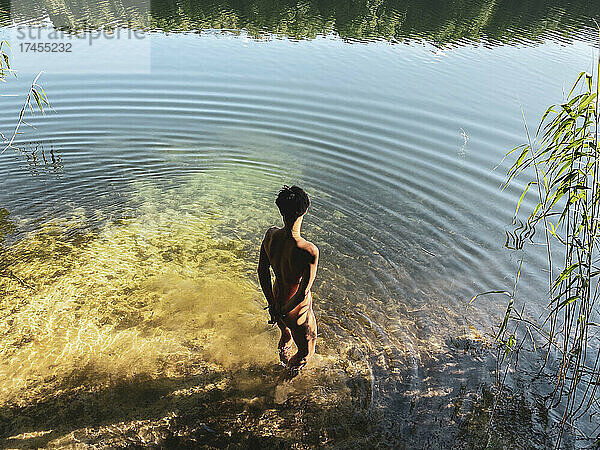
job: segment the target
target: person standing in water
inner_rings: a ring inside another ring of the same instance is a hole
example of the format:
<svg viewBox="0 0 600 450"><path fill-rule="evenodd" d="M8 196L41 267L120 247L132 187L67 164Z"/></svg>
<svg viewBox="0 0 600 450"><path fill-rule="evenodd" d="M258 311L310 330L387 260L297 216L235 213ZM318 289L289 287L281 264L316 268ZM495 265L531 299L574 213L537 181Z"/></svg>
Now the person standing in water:
<svg viewBox="0 0 600 450"><path fill-rule="evenodd" d="M280 361L293 371L301 369L314 354L317 335L317 326L312 307L311 288L316 276L319 252L317 247L300 236L302 221L310 204L309 196L300 187L283 185L275 202L283 218L284 228L272 227L268 229L261 245L258 270L260 284L269 306L270 324L277 324L282 332L278 346ZM290 359L289 354L292 347L292 339L298 350ZM272 286L270 266L275 274L275 282Z"/></svg>

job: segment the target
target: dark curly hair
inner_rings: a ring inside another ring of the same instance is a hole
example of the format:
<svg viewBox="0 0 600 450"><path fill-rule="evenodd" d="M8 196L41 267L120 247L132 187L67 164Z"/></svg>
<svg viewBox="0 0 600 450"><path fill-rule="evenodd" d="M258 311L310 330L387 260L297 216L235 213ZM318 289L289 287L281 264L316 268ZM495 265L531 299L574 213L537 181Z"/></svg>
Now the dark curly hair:
<svg viewBox="0 0 600 450"><path fill-rule="evenodd" d="M310 199L303 189L295 185L290 187L286 185L281 189L275 202L278 207L285 223L292 223L306 212L310 204Z"/></svg>

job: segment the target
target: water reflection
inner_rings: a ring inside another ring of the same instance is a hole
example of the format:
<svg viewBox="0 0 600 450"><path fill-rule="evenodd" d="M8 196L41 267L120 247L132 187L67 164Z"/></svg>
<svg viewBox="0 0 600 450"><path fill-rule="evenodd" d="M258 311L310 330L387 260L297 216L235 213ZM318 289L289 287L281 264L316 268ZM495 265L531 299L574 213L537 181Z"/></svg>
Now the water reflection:
<svg viewBox="0 0 600 450"><path fill-rule="evenodd" d="M156 0L120 0L116 1L74 0L49 1L45 0L22 0L12 5L5 0L0 5L0 25L10 24L10 15L18 22L47 17L55 27L66 30L93 29L106 26L124 25L168 31L196 31L210 29L238 31L245 30L251 37L264 38L274 34L297 39L309 39L333 33L348 41L382 39L391 41L424 40L439 45L484 41L489 44L538 42L547 37L566 42L576 36L585 36L590 40L595 39L593 18L600 16L600 3L583 0L551 0L543 2L528 0L517 2L506 0L472 0L468 1L418 0L359 1L351 2L331 0L291 1L287 0L268 2L252 0L240 1Z"/></svg>

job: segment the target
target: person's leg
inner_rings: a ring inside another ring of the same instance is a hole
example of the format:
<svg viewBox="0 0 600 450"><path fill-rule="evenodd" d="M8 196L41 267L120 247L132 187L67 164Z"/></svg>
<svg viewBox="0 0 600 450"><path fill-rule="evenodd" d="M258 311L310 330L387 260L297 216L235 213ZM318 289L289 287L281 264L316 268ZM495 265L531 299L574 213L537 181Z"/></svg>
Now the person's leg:
<svg viewBox="0 0 600 450"><path fill-rule="evenodd" d="M278 344L278 352L280 360L283 364L287 364L289 360L289 354L291 350L292 346L292 335L289 329L282 320L278 320L277 324L281 331L281 337Z"/></svg>
<svg viewBox="0 0 600 450"><path fill-rule="evenodd" d="M305 366L309 359L314 355L316 344L317 330L315 317L311 309L305 322L300 326L296 326L291 328L292 337L298 349L297 353L289 360L288 367L292 370L298 370Z"/></svg>

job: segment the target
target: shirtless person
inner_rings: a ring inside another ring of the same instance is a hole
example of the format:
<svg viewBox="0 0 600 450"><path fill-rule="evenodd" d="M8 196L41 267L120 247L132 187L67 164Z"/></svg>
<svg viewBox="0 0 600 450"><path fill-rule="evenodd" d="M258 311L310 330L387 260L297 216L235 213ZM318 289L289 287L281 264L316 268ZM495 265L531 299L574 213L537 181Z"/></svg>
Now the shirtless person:
<svg viewBox="0 0 600 450"><path fill-rule="evenodd" d="M283 186L275 202L283 218L284 228L272 227L268 229L261 246L258 273L261 286L268 303L271 319L269 323L278 325L281 331L281 336L278 347L280 359L289 369L297 371L305 365L310 357L314 354L317 334L316 320L312 308L311 288L316 276L318 260L318 248L300 236L301 223L310 203L308 196L299 186ZM292 338L298 350L294 356L289 358L292 342ZM272 286L270 267L272 267L275 275L275 282Z"/></svg>

